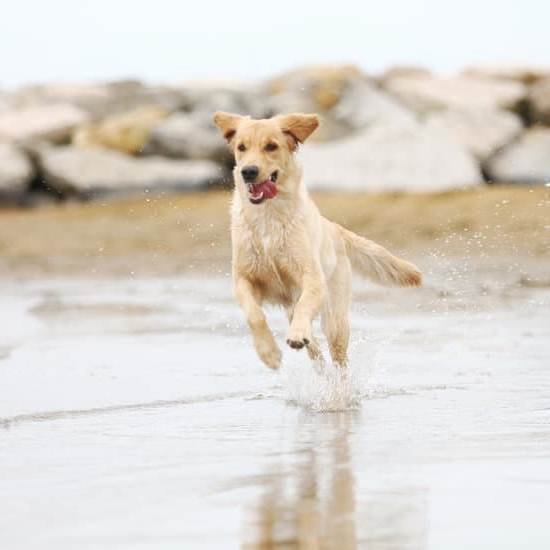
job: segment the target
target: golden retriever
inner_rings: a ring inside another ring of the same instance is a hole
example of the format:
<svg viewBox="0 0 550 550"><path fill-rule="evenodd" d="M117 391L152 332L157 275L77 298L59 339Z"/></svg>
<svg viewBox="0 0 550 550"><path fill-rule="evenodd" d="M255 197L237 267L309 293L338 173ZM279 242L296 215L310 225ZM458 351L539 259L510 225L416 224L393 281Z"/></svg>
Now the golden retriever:
<svg viewBox="0 0 550 550"><path fill-rule="evenodd" d="M365 276L378 283L405 286L421 286L421 274L416 266L396 257L381 246L358 235L323 217L308 194L294 153L319 125L318 116L311 114L288 114L262 120L218 111L213 119L235 155L234 181L235 188L231 211L232 263L234 293L245 314L258 355L268 367L275 369L280 366L281 352L266 321L262 306L264 302L281 305L287 310L289 328L286 341L291 348L298 349L305 347L313 360L322 360L322 352L312 332L312 322L320 312L323 332L326 336L332 360L339 366L346 366L349 337L348 311L350 303L352 266Z"/></svg>

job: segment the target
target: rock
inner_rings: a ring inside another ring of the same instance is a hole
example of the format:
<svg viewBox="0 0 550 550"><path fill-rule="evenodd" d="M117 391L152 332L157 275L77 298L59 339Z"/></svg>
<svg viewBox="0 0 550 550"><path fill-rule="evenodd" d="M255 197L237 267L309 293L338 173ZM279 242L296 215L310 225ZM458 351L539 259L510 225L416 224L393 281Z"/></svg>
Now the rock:
<svg viewBox="0 0 550 550"><path fill-rule="evenodd" d="M418 123L400 124L379 124L354 136L327 143L307 143L300 153L307 185L314 189L339 189L369 191L435 191L474 185L482 183L480 170L473 156L446 133L432 129Z"/></svg>
<svg viewBox="0 0 550 550"><path fill-rule="evenodd" d="M83 196L92 196L105 193L118 194L144 190L153 191L171 189L185 189L203 186L221 180L222 174L218 165L211 161L172 160L159 157L134 158L112 150L97 148L82 149L71 146L62 147L42 147L37 150L37 157L40 168L45 177L47 187L63 194L75 194Z"/></svg>
<svg viewBox="0 0 550 550"><path fill-rule="evenodd" d="M15 96L15 101L22 107L47 105L60 103L71 104L87 112L92 119L97 120L117 114L145 107L162 107L168 111L172 111L183 108L189 104L189 99L183 90L166 86L148 86L138 81L130 80L96 84L51 84L25 87L19 90Z"/></svg>
<svg viewBox="0 0 550 550"><path fill-rule="evenodd" d="M98 123L90 123L74 130L72 141L74 145L81 147L100 146L134 155L142 152L145 146L149 141L152 128L161 120L168 116L168 112L165 108L156 106L149 106L109 117Z"/></svg>
<svg viewBox="0 0 550 550"><path fill-rule="evenodd" d="M286 73L269 81L266 86L268 93L276 96L290 92L294 93L300 92L303 99L312 105L314 109L325 111L332 109L340 100L345 89L353 81L364 78L361 72L355 65L319 65L302 67Z"/></svg>
<svg viewBox="0 0 550 550"><path fill-rule="evenodd" d="M369 82L362 81L349 88L338 103L331 111L331 117L355 131L379 123L412 123L415 119L415 115L396 101L386 93Z"/></svg>
<svg viewBox="0 0 550 550"><path fill-rule="evenodd" d="M486 109L451 109L443 111L437 111L428 115L426 122L428 128L444 131L451 135L464 147L480 160L484 160L517 137L523 131L522 120L515 114L507 111Z"/></svg>
<svg viewBox="0 0 550 550"><path fill-rule="evenodd" d="M211 118L214 111L224 111L244 115L249 115L255 118L263 118L269 114L265 99L260 93L260 89L256 86L246 83L230 83L202 82L192 81L183 84L187 99L187 105L183 110L203 118Z"/></svg>
<svg viewBox="0 0 550 550"><path fill-rule="evenodd" d="M535 124L537 123L550 125L550 76L549 78L543 79L536 83L530 88L528 96L528 114L530 122Z"/></svg>
<svg viewBox="0 0 550 550"><path fill-rule="evenodd" d="M490 65L480 65L468 67L464 69L463 74L468 77L480 78L496 80L510 80L530 84L542 78L550 77L550 67L546 67L525 65L496 64Z"/></svg>
<svg viewBox="0 0 550 550"><path fill-rule="evenodd" d="M283 75L267 83L266 90L270 97L269 102L271 114L294 112L314 112L319 114L323 123L311 138L315 141L324 141L340 138L368 125L390 120L403 121L411 121L414 115L378 87L355 67L346 66L322 66L302 68Z"/></svg>
<svg viewBox="0 0 550 550"><path fill-rule="evenodd" d="M26 155L13 145L8 143L0 143L0 196L23 193L32 179L34 174L34 170L30 161Z"/></svg>
<svg viewBox="0 0 550 550"><path fill-rule="evenodd" d="M70 104L54 104L46 106L22 108L0 112L0 138L6 141L23 142L35 140L47 140L55 142L60 142L68 140L74 128L86 122L89 117L84 111Z"/></svg>
<svg viewBox="0 0 550 550"><path fill-rule="evenodd" d="M407 65L398 65L389 68L385 70L379 78L381 82L395 78L402 77L431 77L432 74L430 70L424 67L419 66Z"/></svg>
<svg viewBox="0 0 550 550"><path fill-rule="evenodd" d="M211 112L206 116L176 113L159 123L152 129L150 142L147 147L147 151L169 157L195 159L211 159L220 162L228 162L231 158L231 154L224 140L220 139L219 130L213 125Z"/></svg>
<svg viewBox="0 0 550 550"><path fill-rule="evenodd" d="M446 109L506 109L515 110L526 96L527 92L527 87L518 82L508 81L492 81L484 79L469 77L456 77L448 78L420 76L418 77L399 77L388 79L383 83L383 87L396 98L411 109L420 114L425 114L432 111Z"/></svg>
<svg viewBox="0 0 550 550"><path fill-rule="evenodd" d="M533 128L525 132L518 141L509 145L489 159L485 167L485 171L492 181L499 183L520 183L533 184L550 183L550 128Z"/></svg>

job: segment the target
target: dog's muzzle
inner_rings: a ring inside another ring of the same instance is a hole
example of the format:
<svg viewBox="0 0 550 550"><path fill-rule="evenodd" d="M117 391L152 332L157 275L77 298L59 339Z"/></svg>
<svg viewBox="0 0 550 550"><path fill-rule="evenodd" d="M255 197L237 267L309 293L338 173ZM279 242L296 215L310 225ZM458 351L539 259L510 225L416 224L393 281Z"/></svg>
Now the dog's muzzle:
<svg viewBox="0 0 550 550"><path fill-rule="evenodd" d="M276 183L278 175L277 170L271 174L269 179L259 183L247 183L249 199L252 204L261 204L264 200L274 198L277 194L277 188Z"/></svg>

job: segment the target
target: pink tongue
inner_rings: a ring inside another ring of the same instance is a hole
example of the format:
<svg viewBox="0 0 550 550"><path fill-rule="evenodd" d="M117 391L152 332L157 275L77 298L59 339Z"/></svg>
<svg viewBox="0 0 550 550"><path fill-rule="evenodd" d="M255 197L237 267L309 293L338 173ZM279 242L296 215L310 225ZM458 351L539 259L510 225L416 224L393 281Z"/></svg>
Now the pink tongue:
<svg viewBox="0 0 550 550"><path fill-rule="evenodd" d="M277 188L275 183L269 179L265 181L258 184L253 184L252 186L254 194L258 194L263 191L263 197L271 199L277 195Z"/></svg>

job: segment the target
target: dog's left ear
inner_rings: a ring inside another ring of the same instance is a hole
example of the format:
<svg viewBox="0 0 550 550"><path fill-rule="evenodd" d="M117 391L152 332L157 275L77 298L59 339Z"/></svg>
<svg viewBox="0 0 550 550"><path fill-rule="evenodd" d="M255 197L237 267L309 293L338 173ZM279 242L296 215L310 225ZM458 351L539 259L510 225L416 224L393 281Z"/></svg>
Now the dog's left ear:
<svg viewBox="0 0 550 550"><path fill-rule="evenodd" d="M217 111L213 116L213 120L216 125L220 130L222 134L228 143L230 143L236 132L238 126L240 122L244 117L235 114Z"/></svg>
<svg viewBox="0 0 550 550"><path fill-rule="evenodd" d="M289 143L293 151L297 148L299 143L303 143L315 130L319 125L319 117L315 114L291 114L287 115L281 115L277 117L281 128L290 138Z"/></svg>

